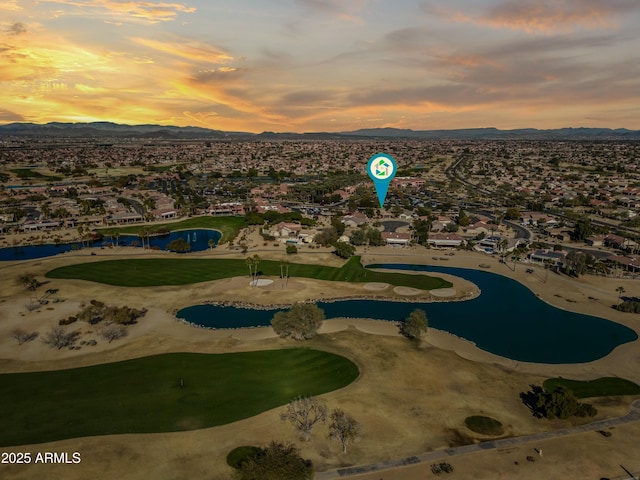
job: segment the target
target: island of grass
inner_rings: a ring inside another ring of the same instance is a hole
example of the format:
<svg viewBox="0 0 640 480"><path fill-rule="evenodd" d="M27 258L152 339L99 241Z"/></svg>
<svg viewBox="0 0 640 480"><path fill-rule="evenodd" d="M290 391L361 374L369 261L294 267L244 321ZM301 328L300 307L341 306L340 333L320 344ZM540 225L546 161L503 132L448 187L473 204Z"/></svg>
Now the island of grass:
<svg viewBox="0 0 640 480"><path fill-rule="evenodd" d="M561 386L574 393L576 398L585 398L609 396L636 395L640 395L640 386L628 380L615 377L605 377L587 381L574 380L559 378L554 378L548 379L543 382L543 386L546 391L551 392Z"/></svg>
<svg viewBox="0 0 640 480"><path fill-rule="evenodd" d="M217 354L176 353L152 356L120 362L66 370L0 375L0 404L5 420L0 431L0 447L39 443L86 436L131 433L150 433L191 430L226 424L253 416L284 404L300 395L317 395L341 388L353 382L359 375L357 365L342 356L312 349L295 348L280 350Z"/></svg>
<svg viewBox="0 0 640 480"><path fill-rule="evenodd" d="M65 279L79 279L117 286L138 287L145 287L169 285L183 285L222 279L231 277L249 275L245 260L237 259L204 259L160 258L158 259L136 259L114 260L90 263L90 268L85 264L70 265L51 270L46 274L46 278ZM301 277L332 281L359 282L378 282L427 290L452 287L451 283L440 278L423 275L414 275L402 273L373 271L363 267L359 257L352 257L340 268L323 265L293 263L289 265L289 277ZM262 260L259 264L260 275L280 277L281 267L279 261Z"/></svg>
<svg viewBox="0 0 640 480"><path fill-rule="evenodd" d="M142 228L147 230L148 234L151 235L179 230L200 229L212 229L221 232L222 237L219 243L225 243L236 237L241 228L246 227L246 223L244 217L230 216L223 216L217 217L203 216L190 218L178 222L147 225L134 225L122 227L114 227L97 229L98 232L106 236L118 234L121 235L139 235Z"/></svg>
<svg viewBox="0 0 640 480"><path fill-rule="evenodd" d="M14 169L10 169L10 172L14 173L19 179L35 179L53 181L59 181L63 179L61 177L49 175L45 175L39 172L33 170L29 168L16 168Z"/></svg>
<svg viewBox="0 0 640 480"><path fill-rule="evenodd" d="M497 420L490 417L479 415L470 416L465 419L465 425L473 432L489 436L499 436L504 434L504 429L502 424Z"/></svg>

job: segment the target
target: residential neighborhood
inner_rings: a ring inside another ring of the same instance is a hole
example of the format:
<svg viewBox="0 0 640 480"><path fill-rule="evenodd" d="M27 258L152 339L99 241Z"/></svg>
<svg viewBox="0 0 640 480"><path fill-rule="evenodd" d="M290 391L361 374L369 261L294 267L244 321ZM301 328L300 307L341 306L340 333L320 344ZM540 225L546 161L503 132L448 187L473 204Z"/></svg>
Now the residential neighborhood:
<svg viewBox="0 0 640 480"><path fill-rule="evenodd" d="M560 267L569 250L596 253L598 267L590 273L624 275L639 272L640 176L636 162L640 147L633 142L541 141L368 140L268 141L104 141L51 139L33 144L8 136L0 141L0 247L74 241L81 229L89 238L92 230L109 226L155 225L199 215L257 217L263 235L280 243L314 246L317 234L341 224L337 237L359 246L377 243L355 232L376 229L380 244L390 248L467 249ZM380 209L371 183L363 171L367 158L376 151L389 151L398 162L398 175L392 180L385 204ZM290 213L297 215L293 221L281 220Z"/></svg>

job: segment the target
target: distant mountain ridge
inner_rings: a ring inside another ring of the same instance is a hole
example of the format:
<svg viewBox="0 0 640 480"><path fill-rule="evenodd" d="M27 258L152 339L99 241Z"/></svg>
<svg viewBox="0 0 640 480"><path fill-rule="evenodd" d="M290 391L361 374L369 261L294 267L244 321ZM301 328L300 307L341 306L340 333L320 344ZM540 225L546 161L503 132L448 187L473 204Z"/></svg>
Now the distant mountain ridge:
<svg viewBox="0 0 640 480"><path fill-rule="evenodd" d="M382 139L467 140L640 140L640 130L579 127L541 130L533 128L502 130L493 127L440 130L420 130L389 128L373 128L342 132L327 132L285 133L263 132L259 134L244 132L223 131L191 126L183 127L147 124L137 125L118 124L111 122L70 123L52 122L46 124L24 123L13 123L0 125L0 136L30 136L79 138L84 137L109 137L163 139L209 139L213 140L232 139L274 140L283 139L301 139L328 140L378 138Z"/></svg>

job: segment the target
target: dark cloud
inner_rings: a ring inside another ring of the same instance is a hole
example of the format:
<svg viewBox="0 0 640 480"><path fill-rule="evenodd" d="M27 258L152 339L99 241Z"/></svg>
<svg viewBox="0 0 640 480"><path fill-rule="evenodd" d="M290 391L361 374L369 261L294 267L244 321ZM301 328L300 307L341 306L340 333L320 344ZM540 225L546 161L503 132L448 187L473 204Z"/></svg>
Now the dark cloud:
<svg viewBox="0 0 640 480"><path fill-rule="evenodd" d="M351 17L348 6L353 6L353 2L345 2L338 0L296 0L297 3L311 10L333 16L346 18Z"/></svg>
<svg viewBox="0 0 640 480"><path fill-rule="evenodd" d="M0 109L0 122L19 122L26 121L24 117L18 114L11 111Z"/></svg>
<svg viewBox="0 0 640 480"><path fill-rule="evenodd" d="M331 90L305 90L301 91L297 91L286 94L281 99L284 104L288 106L311 106L335 101L336 92Z"/></svg>
<svg viewBox="0 0 640 480"><path fill-rule="evenodd" d="M21 22L15 22L8 27L6 31L11 35L19 35L27 33L27 25Z"/></svg>
<svg viewBox="0 0 640 480"><path fill-rule="evenodd" d="M223 67L218 69L204 70L196 72L195 74L191 76L191 80L197 83L206 84L221 84L234 83L238 81L245 71L244 69L230 68L225 68Z"/></svg>
<svg viewBox="0 0 640 480"><path fill-rule="evenodd" d="M506 92L499 94L494 91L485 90L465 84L449 84L423 87L376 89L370 89L350 95L349 100L353 106L386 105L396 105L413 106L423 103L431 103L455 106L461 106L490 103L510 94Z"/></svg>
<svg viewBox="0 0 640 480"><path fill-rule="evenodd" d="M498 47L489 48L484 54L490 55L501 56L543 54L547 54L565 50L588 49L593 49L613 47L622 42L631 39L623 35L596 35L592 36L586 35L556 35L551 37L531 38L530 39L518 40L502 44Z"/></svg>

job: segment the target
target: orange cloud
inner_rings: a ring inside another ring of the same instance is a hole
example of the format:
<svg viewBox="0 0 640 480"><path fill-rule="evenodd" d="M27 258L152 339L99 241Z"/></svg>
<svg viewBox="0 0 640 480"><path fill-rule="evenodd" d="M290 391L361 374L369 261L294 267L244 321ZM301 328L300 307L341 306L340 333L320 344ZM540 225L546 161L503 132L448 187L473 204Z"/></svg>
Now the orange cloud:
<svg viewBox="0 0 640 480"><path fill-rule="evenodd" d="M205 43L190 39L180 38L170 41L161 41L137 37L130 39L134 42L157 51L188 60L206 63L224 63L234 58L219 49Z"/></svg>
<svg viewBox="0 0 640 480"><path fill-rule="evenodd" d="M24 9L19 5L19 0L6 0L2 2L0 2L0 10L17 11Z"/></svg>
<svg viewBox="0 0 640 480"><path fill-rule="evenodd" d="M530 32L549 32L577 27L592 28L606 27L612 24L611 11L605 7L594 3L571 0L537 1L528 0L526 1L510 1L491 10L487 16L483 18L482 22L497 28L505 28Z"/></svg>
<svg viewBox="0 0 640 480"><path fill-rule="evenodd" d="M155 23L175 20L179 13L192 13L196 11L196 7L189 7L183 4L177 3L143 1L145 2L131 1L107 0L88 0L84 1L64 0L39 0L42 2L59 4L73 6L95 14L108 14L123 18L151 23Z"/></svg>
<svg viewBox="0 0 640 480"><path fill-rule="evenodd" d="M360 24L364 23L363 21L356 13L360 11L368 4L368 0L352 0L348 2L344 2L343 0L297 0L297 3L311 10L332 16L338 19Z"/></svg>
<svg viewBox="0 0 640 480"><path fill-rule="evenodd" d="M572 30L576 28L599 28L610 27L616 23L616 16L632 10L638 8L637 2L626 0L618 0L607 2L592 0L510 0L496 5L485 13L474 15L465 12L431 6L425 7L428 12L453 21L489 26L495 28L525 31L531 33L539 32L548 33L557 31Z"/></svg>

